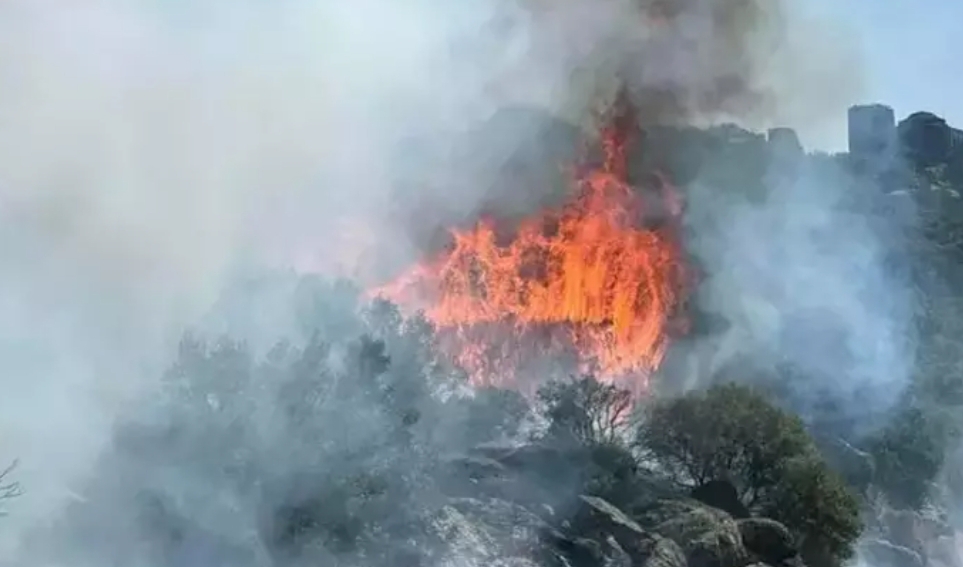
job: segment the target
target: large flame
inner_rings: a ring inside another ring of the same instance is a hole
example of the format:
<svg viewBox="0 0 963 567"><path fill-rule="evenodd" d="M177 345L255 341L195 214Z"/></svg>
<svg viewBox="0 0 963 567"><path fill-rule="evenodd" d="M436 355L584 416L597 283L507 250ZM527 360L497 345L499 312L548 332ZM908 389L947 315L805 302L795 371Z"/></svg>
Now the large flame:
<svg viewBox="0 0 963 567"><path fill-rule="evenodd" d="M662 360L686 293L685 271L676 228L681 208L676 192L664 179L657 179L661 205L666 208L666 219L653 228L644 222L653 212L644 208L643 193L627 183L627 151L638 126L630 106L623 104L601 131L602 162L575 173L573 198L559 210L543 212L521 223L507 242L503 242L492 220L483 220L469 230L451 230L452 244L447 251L373 292L407 309L421 310L437 329L442 344L469 373L474 384L520 385L521 366L534 358L564 359L567 354L578 370L640 391Z"/></svg>

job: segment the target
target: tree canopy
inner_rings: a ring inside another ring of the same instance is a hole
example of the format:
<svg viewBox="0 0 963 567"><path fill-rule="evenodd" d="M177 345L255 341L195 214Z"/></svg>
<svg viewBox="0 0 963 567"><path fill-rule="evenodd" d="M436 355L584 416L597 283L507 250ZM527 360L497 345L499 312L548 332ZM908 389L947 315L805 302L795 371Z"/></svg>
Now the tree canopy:
<svg viewBox="0 0 963 567"><path fill-rule="evenodd" d="M635 442L645 465L668 476L678 484L695 488L711 481L724 480L735 486L742 501L752 512L781 521L803 542L803 549L814 557L822 554L839 559L847 558L860 531L859 502L842 480L821 458L813 441L798 418L780 409L750 387L733 384L721 384L700 392L693 392L674 399L656 401L647 408L637 428Z"/></svg>

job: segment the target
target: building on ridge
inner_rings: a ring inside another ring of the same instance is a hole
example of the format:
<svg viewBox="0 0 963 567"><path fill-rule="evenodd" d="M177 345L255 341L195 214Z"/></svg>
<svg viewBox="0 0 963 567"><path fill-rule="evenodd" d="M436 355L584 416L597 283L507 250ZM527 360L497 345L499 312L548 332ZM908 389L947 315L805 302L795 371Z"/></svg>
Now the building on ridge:
<svg viewBox="0 0 963 567"><path fill-rule="evenodd" d="M881 104L854 105L848 109L848 143L850 155L859 160L874 160L891 158L895 156L898 143L898 137L894 110L889 106Z"/></svg>

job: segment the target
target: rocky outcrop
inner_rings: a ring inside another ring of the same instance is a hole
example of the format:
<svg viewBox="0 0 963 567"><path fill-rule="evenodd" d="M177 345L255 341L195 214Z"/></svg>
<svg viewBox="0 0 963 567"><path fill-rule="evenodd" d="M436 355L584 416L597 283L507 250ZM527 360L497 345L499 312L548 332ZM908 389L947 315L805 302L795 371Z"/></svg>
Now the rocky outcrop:
<svg viewBox="0 0 963 567"><path fill-rule="evenodd" d="M917 112L910 115L898 124L898 129L901 143L904 151L913 162L926 166L930 166L946 162L949 158L953 149L955 139L952 129L943 118L929 112Z"/></svg>
<svg viewBox="0 0 963 567"><path fill-rule="evenodd" d="M767 138L769 145L770 156L777 167L791 167L799 164L805 154L804 149L800 141L797 133L794 129L785 127L770 128L767 133Z"/></svg>
<svg viewBox="0 0 963 567"><path fill-rule="evenodd" d="M721 480L712 480L701 485L692 490L691 497L704 503L724 511L737 519L748 518L750 515L748 508L740 501L737 490L733 484L727 481Z"/></svg>
<svg viewBox="0 0 963 567"><path fill-rule="evenodd" d="M639 515L639 523L657 534L675 541L683 549L689 565L696 567L741 567L747 563L748 556L736 521L728 514L720 510L691 499L678 499L674 500L662 500Z"/></svg>
<svg viewBox="0 0 963 567"><path fill-rule="evenodd" d="M425 510L406 510L404 525L394 522L395 531L389 536L381 527L353 525L353 550L347 562L338 557L338 564L388 565L407 567L430 565L457 565L485 567L744 567L756 561L771 567L791 567L798 558L788 530L775 521L756 518L737 519L724 510L680 493L667 497L663 486L640 484L639 491L659 496L631 495L624 509L597 495L577 493L582 471L564 449L531 445L524 447L485 447L471 455L445 459L437 474L448 479L435 485L443 490L433 496L410 501ZM324 556L310 553L311 529L325 529L314 537L322 548L330 547L325 543L339 528L305 520L297 560ZM539 479L553 478L552 489L535 485L527 473L537 469ZM293 564L282 558L277 567ZM284 553L271 553L276 559L285 557ZM546 470L557 469L554 475L547 475Z"/></svg>
<svg viewBox="0 0 963 567"><path fill-rule="evenodd" d="M580 506L569 527L571 531L578 534L578 540L588 537L613 550L623 550L624 556L616 552L615 555L628 560L630 565L657 567L685 567L687 563L685 554L677 542L646 531L641 525L615 506L601 498L584 495L579 497Z"/></svg>
<svg viewBox="0 0 963 567"><path fill-rule="evenodd" d="M461 498L451 500L432 515L428 522L429 537L436 543L424 550L435 550L440 559L455 558L468 564L499 564L506 565L524 561L532 562L545 553L540 543L541 535L550 529L547 523L524 507L502 500Z"/></svg>
<svg viewBox="0 0 963 567"><path fill-rule="evenodd" d="M746 519L738 520L737 524L745 547L755 560L773 566L798 564L798 549L793 537L787 528L778 522L765 518L748 518Z"/></svg>
<svg viewBox="0 0 963 567"><path fill-rule="evenodd" d="M571 465L563 453L552 448L530 446L519 448L488 447L477 452L478 458L456 459L458 466L467 468L476 488L496 485L502 488L501 496L485 501L462 499L444 509L445 525L461 524L474 527L448 533L471 543L452 546L463 556L477 557L491 564L494 558L485 556L486 550L502 557L507 555L548 567L745 567L752 563L774 567L802 566L794 541L787 528L772 520L750 517L731 484L720 482L708 483L691 493L699 499L679 494L667 498L664 491L654 491L662 497L650 499L640 497L630 509L621 509L603 498L584 494L571 499L574 503L562 503L558 500L536 504L533 498L513 498L512 495L525 491L512 484L526 486L523 472L528 469ZM572 476L560 475L570 481Z"/></svg>

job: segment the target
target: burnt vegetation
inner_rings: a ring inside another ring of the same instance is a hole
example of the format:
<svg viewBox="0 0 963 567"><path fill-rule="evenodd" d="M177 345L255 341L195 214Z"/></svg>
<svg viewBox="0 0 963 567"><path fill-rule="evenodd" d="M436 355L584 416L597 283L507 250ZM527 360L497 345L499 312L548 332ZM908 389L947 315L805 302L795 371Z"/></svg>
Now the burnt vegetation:
<svg viewBox="0 0 963 567"><path fill-rule="evenodd" d="M548 375L533 397L501 388L468 389L463 372L437 356L437 337L425 319L404 317L387 301L364 305L351 285L301 280L291 303L301 330L296 338L264 349L233 337L215 341L186 336L165 379L161 397L119 423L115 441L74 506L58 521L64 540L91 554L87 541L105 541L86 562L108 557L119 564L240 566L249 565L442 566L453 559L506 566L591 567L614 565L662 567L837 566L852 557L867 514L881 497L894 508L916 511L934 503L933 482L944 467L944 450L958 435L963 386L958 350L962 304L951 290L963 283L963 250L953 237L963 217L920 201L927 225L914 239L927 309L920 315L921 345L912 387L883 427L863 437L824 421L804 422L777 386L788 375L740 376L690 392L635 400L629 392L587 376ZM736 129L653 129L634 168L667 171L680 185L696 180L763 200L774 150L764 138ZM911 180L931 200L955 202L963 188L951 174L960 155L946 154L942 163L911 156L884 171L862 172L852 156L800 156L819 166L851 172L854 188ZM21 493L9 469L0 473L0 502ZM695 332L708 332L693 305ZM963 495L963 483L945 485Z"/></svg>

